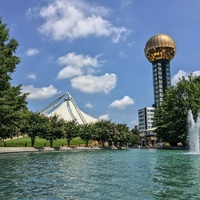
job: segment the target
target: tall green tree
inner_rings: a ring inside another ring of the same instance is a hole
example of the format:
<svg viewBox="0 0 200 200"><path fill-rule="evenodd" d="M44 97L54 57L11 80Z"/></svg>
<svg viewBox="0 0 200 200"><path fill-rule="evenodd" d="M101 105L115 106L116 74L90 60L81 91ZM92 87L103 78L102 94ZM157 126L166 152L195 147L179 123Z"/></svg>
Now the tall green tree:
<svg viewBox="0 0 200 200"><path fill-rule="evenodd" d="M24 118L22 122L23 123L23 127L21 129L22 132L28 135L31 139L31 146L34 147L35 142L35 138L40 135L41 129L42 126L43 128L42 117L40 114L41 113L29 111Z"/></svg>
<svg viewBox="0 0 200 200"><path fill-rule="evenodd" d="M162 104L159 108L156 109L156 115L155 113L157 132L157 137L161 139L166 142L168 142L172 145L176 145L178 142L182 142L185 146L187 143L187 133L188 128L187 119L188 111L191 109L195 120L197 119L198 113L200 110L200 76L196 76L192 74L190 74L187 79L183 76L179 81L176 86L173 86L167 89L164 96Z"/></svg>
<svg viewBox="0 0 200 200"><path fill-rule="evenodd" d="M117 124L117 129L119 132L119 136L118 141L121 147L122 146L127 146L130 139L130 132L128 126L125 124Z"/></svg>
<svg viewBox="0 0 200 200"><path fill-rule="evenodd" d="M139 144L140 142L139 130L137 128L133 128L131 131L130 138L130 143L135 144Z"/></svg>
<svg viewBox="0 0 200 200"><path fill-rule="evenodd" d="M80 126L80 131L79 135L82 140L86 141L86 146L88 147L89 140L93 140L96 136L96 129L94 128L94 124L90 123L88 124L84 124Z"/></svg>
<svg viewBox="0 0 200 200"><path fill-rule="evenodd" d="M19 64L20 60L15 54L18 44L16 40L12 38L10 40L9 31L8 29L7 29L5 24L3 24L1 18L0 21L0 137L3 138L12 137L12 136L15 132L19 130L20 124L21 119L22 121L22 116L23 112L27 109L26 104L27 104L26 99L27 94L22 94L21 89L21 85L17 86L11 86L11 82L10 81L12 80L11 75L15 70L17 64Z"/></svg>
<svg viewBox="0 0 200 200"><path fill-rule="evenodd" d="M53 141L59 139L60 139L64 137L64 123L65 123L63 119L56 115L50 117L49 118L46 122L44 126L46 130L42 129L44 131L43 134L43 138L45 138L45 139L50 141L50 147L53 147Z"/></svg>
<svg viewBox="0 0 200 200"><path fill-rule="evenodd" d="M109 146L112 142L114 128L114 124L109 120L100 120L95 123L95 127L97 135L95 139L102 144L103 147L105 145L103 144L107 141L109 144Z"/></svg>
<svg viewBox="0 0 200 200"><path fill-rule="evenodd" d="M63 133L64 131L64 136L67 140L68 147L70 147L70 143L72 139L78 136L79 136L79 130L80 128L76 120L72 120L70 121L66 121L64 124Z"/></svg>
<svg viewBox="0 0 200 200"><path fill-rule="evenodd" d="M139 135L130 133L130 138L129 142L132 144L140 144L140 140Z"/></svg>

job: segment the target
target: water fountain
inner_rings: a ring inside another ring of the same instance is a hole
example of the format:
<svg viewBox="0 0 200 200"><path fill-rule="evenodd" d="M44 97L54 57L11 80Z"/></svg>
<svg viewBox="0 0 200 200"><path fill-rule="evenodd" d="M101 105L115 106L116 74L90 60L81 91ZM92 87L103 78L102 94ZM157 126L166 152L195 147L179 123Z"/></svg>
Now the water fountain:
<svg viewBox="0 0 200 200"><path fill-rule="evenodd" d="M193 117L192 111L190 109L188 112L188 138L189 146L189 150L191 153L195 153L199 154L200 152L200 114L199 112L198 117L196 121L196 123Z"/></svg>

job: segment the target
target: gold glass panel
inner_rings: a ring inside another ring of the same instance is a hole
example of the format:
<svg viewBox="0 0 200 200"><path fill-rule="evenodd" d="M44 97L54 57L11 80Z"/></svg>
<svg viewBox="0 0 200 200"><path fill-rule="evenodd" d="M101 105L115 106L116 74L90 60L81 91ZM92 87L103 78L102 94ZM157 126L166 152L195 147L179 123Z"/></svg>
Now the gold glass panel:
<svg viewBox="0 0 200 200"><path fill-rule="evenodd" d="M157 34L149 39L146 44L145 49L145 53L146 57L149 61L150 62L155 62L153 61L164 59L169 60L173 59L174 56L176 52L176 45L173 39L169 36L165 34Z"/></svg>

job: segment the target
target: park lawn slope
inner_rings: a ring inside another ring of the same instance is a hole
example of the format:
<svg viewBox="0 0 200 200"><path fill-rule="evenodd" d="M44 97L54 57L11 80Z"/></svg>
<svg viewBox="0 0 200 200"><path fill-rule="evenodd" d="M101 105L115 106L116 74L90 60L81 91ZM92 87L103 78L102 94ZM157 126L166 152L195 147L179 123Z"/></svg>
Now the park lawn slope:
<svg viewBox="0 0 200 200"><path fill-rule="evenodd" d="M4 142L0 142L0 147L5 147L5 143L6 145L6 147L31 147L31 138L29 137L24 137L22 138L10 140ZM50 142L48 140L39 138L40 137L36 137L35 143L34 147L42 147L47 146L45 147L50 147ZM53 147L67 146L67 140L65 139L58 139L53 141ZM81 140L80 137L78 137L73 139L72 138L70 145L74 146L78 146L79 144L84 145L85 145L85 141Z"/></svg>

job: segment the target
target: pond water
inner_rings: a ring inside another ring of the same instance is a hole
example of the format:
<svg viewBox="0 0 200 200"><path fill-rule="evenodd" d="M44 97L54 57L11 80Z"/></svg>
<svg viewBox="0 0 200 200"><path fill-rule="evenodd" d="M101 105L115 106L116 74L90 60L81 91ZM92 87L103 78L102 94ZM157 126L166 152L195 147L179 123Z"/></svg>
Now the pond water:
<svg viewBox="0 0 200 200"><path fill-rule="evenodd" d="M62 199L71 200L88 200L92 199L99 200L142 200L146 199L150 200L176 199L200 199L200 155L194 154L188 154L183 151L167 150L145 149L131 149L127 150L77 150L61 152L28 153L8 154L0 154L0 199L3 200L52 200Z"/></svg>

